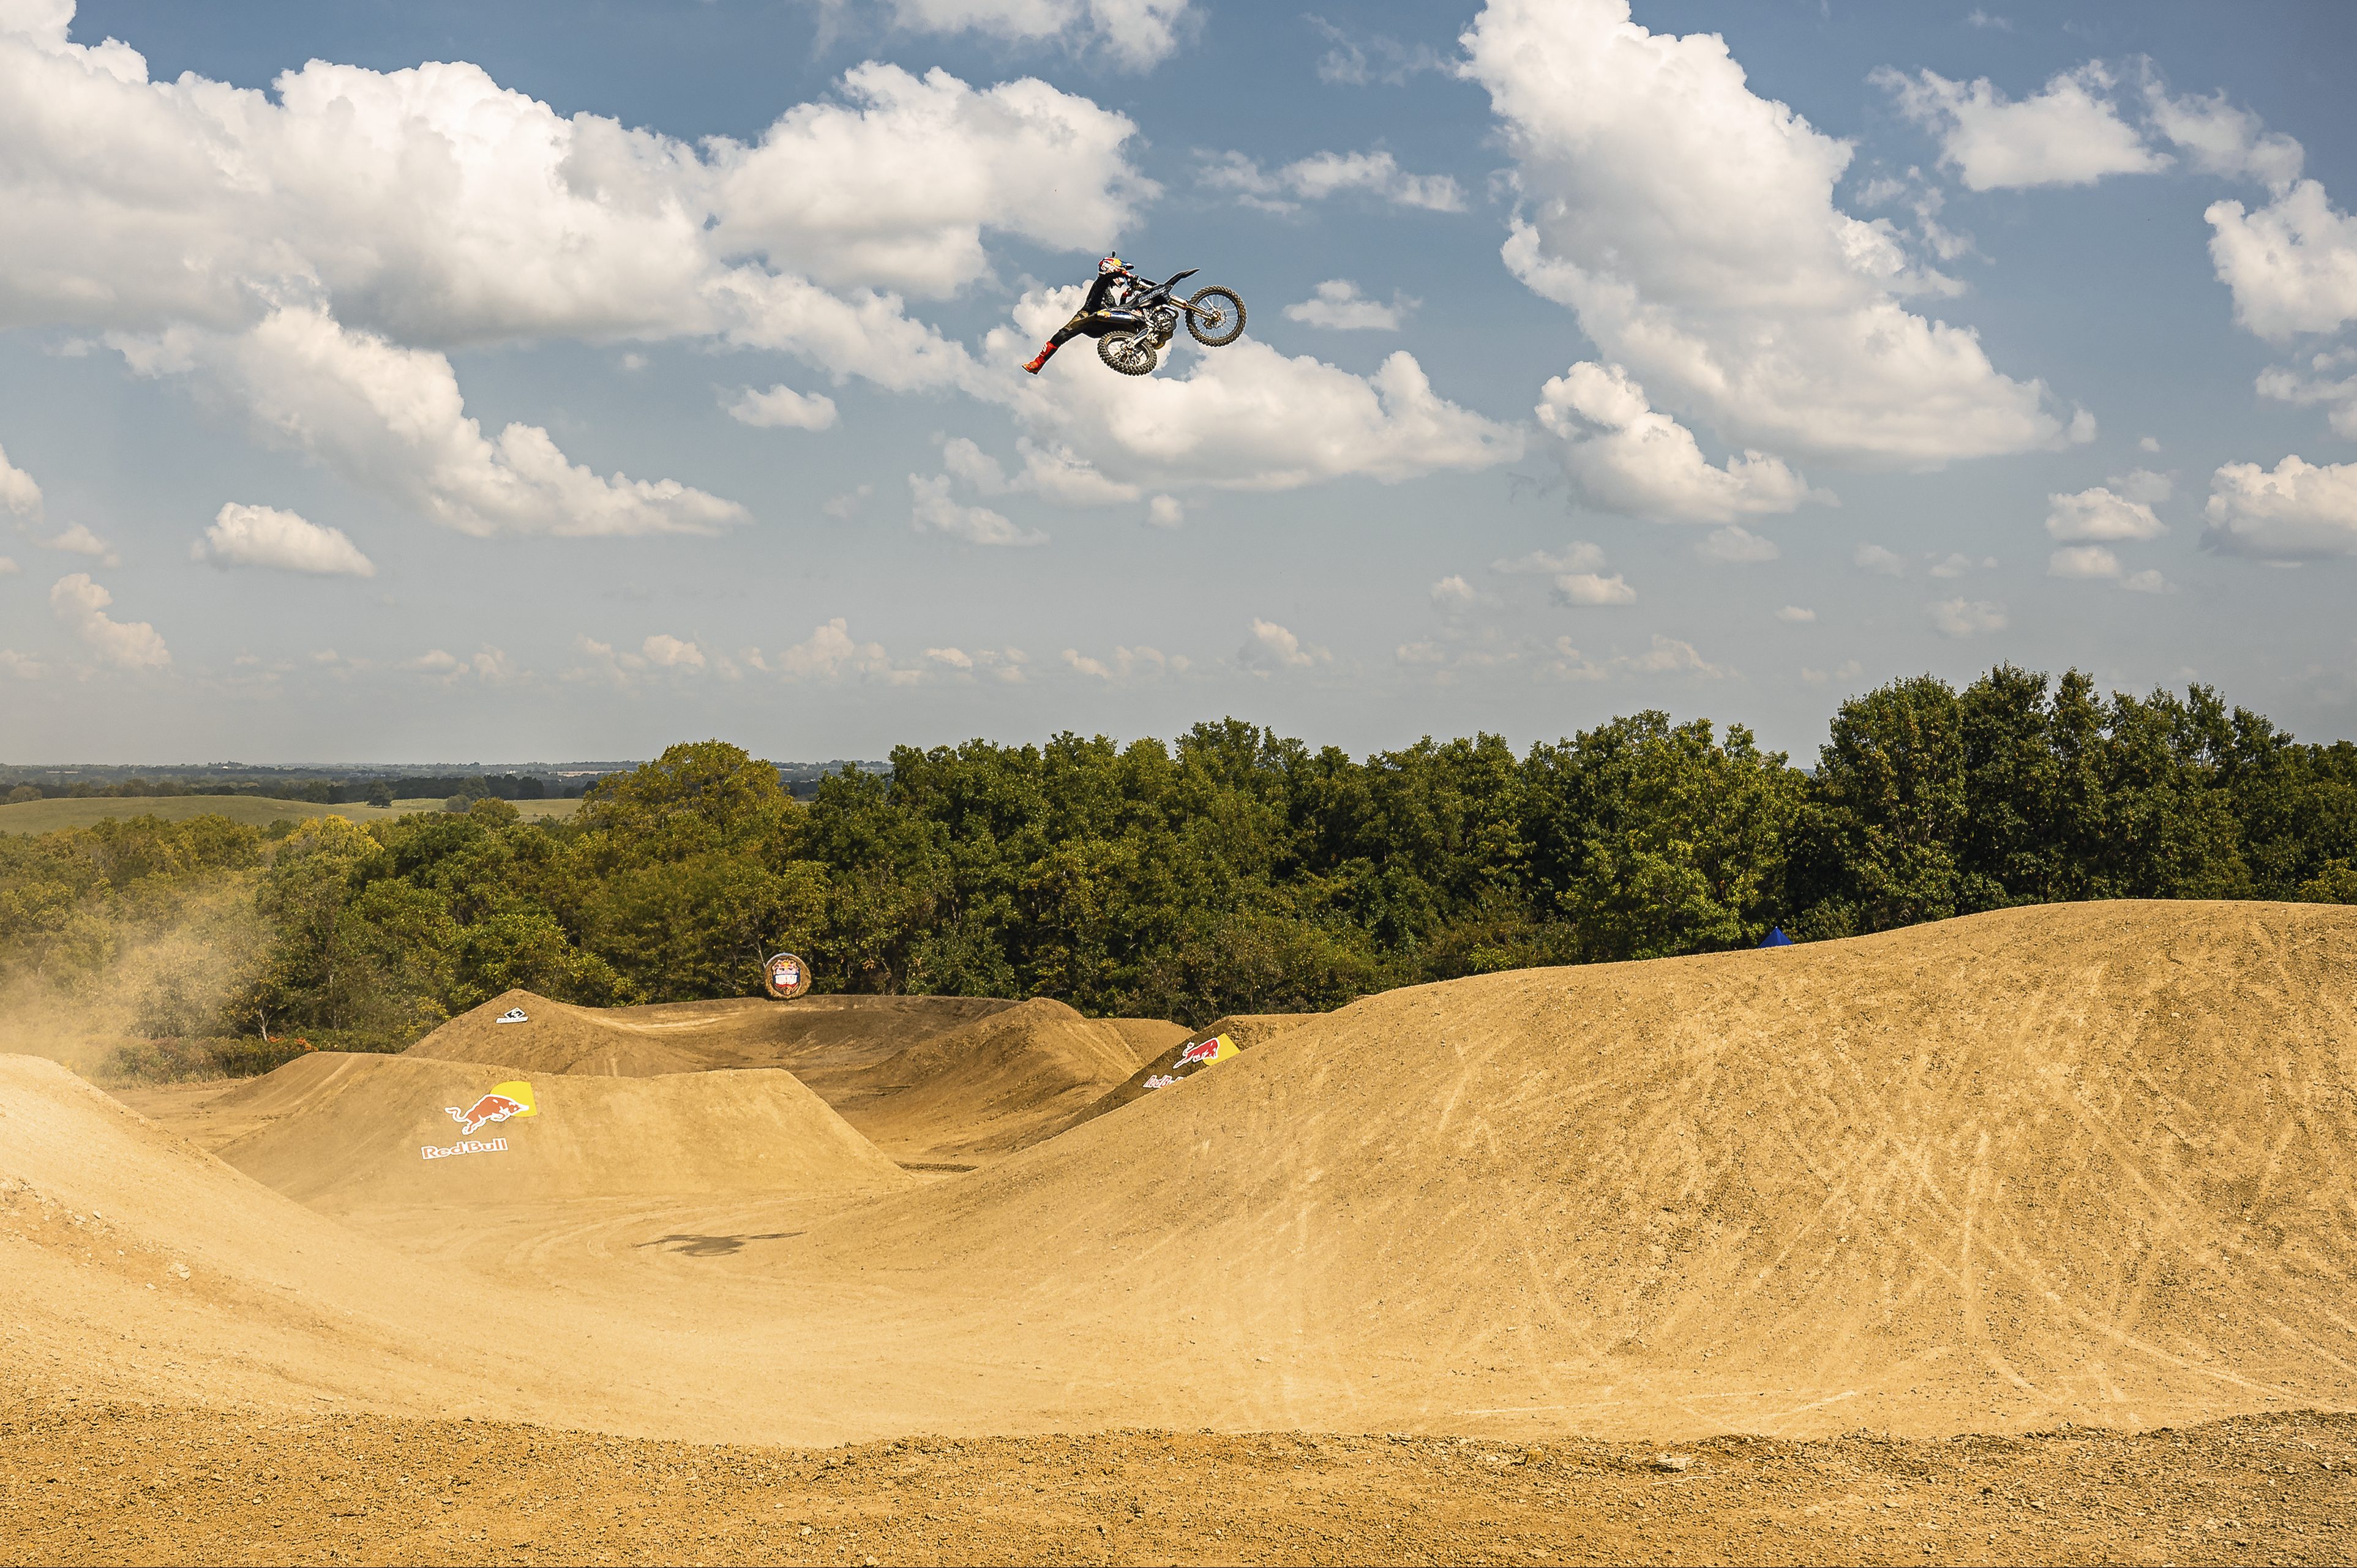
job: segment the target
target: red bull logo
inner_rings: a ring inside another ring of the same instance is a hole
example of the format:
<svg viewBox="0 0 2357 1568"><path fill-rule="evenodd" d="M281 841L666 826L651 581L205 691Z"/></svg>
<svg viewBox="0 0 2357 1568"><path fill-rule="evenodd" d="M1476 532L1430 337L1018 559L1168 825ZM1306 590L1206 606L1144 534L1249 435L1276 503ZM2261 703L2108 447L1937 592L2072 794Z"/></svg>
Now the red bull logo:
<svg viewBox="0 0 2357 1568"><path fill-rule="evenodd" d="M471 1134L488 1123L505 1121L526 1109L520 1103L506 1095L491 1093L483 1095L468 1108L448 1107L446 1112L459 1122L461 1135Z"/></svg>
<svg viewBox="0 0 2357 1568"><path fill-rule="evenodd" d="M445 1107L447 1113L458 1122L461 1136L470 1135L485 1125L515 1118L528 1118L537 1114L532 1088L527 1082L513 1081L498 1085L466 1107Z"/></svg>
<svg viewBox="0 0 2357 1568"><path fill-rule="evenodd" d="M1187 1047L1178 1057L1173 1065L1174 1070L1191 1066L1211 1065L1238 1054L1237 1048L1225 1034Z"/></svg>

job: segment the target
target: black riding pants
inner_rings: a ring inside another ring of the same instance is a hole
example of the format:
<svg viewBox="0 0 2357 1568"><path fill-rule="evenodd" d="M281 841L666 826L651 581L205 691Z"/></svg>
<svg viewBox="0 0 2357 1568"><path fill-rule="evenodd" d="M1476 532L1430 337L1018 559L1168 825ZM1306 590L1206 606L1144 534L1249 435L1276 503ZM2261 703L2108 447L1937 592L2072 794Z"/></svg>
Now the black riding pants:
<svg viewBox="0 0 2357 1568"><path fill-rule="evenodd" d="M1084 335L1099 338L1114 325L1102 317L1103 314L1084 309L1076 314L1050 338L1049 344L1051 348L1060 348L1075 336Z"/></svg>

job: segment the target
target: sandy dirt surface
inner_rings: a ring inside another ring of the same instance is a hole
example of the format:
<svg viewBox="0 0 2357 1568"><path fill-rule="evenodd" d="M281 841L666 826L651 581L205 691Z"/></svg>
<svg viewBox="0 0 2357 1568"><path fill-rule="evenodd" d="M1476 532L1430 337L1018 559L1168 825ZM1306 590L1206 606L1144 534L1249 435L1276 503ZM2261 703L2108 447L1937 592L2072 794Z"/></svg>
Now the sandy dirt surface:
<svg viewBox="0 0 2357 1568"><path fill-rule="evenodd" d="M1569 1440L1512 1445L1446 1438L1136 1433L1028 1439L909 1440L819 1451L647 1443L491 1423L425 1423L328 1414L275 1422L121 1407L0 1411L0 1535L23 1560L59 1563L317 1562L406 1563L2341 1563L2357 1540L2357 1419L2297 1414L2135 1436L2078 1432L1955 1441L1713 1439L1672 1449Z"/></svg>
<svg viewBox="0 0 2357 1568"><path fill-rule="evenodd" d="M1143 1054L1139 1067L1126 1079L1087 1104L1054 1131L1063 1132L1169 1087L1174 1077L1191 1076L1191 1072L1179 1072L1178 1058L1190 1045L1224 1036L1240 1050L1249 1049L1318 1016L1314 1014L1226 1015L1201 1028L1165 1038L1157 1049Z"/></svg>
<svg viewBox="0 0 2357 1568"><path fill-rule="evenodd" d="M136 1096L153 1121L39 1058L0 1056L0 1401L39 1413L125 1404L228 1411L253 1428L353 1421L351 1443L449 1442L511 1422L582 1476L628 1452L599 1438L794 1449L910 1437L1092 1455L1222 1498L1117 1555L1219 1559L1231 1516L1258 1551L1286 1555L1277 1496L1201 1488L1252 1470L1253 1433L1392 1433L1414 1439L1361 1454L1366 1522L1295 1548L1342 1558L1554 1551L1571 1537L1515 1537L1441 1441L1627 1455L1740 1434L1710 1452L1832 1470L1755 1521L1738 1487L1685 1521L1695 1533L1596 1536L1602 1555L1810 1557L1865 1552L1835 1529L1880 1520L1873 1550L1927 1560L1837 1465L1865 1464L1841 1433L1882 1432L1925 1463L2008 1434L2100 1428L2125 1479L2086 1491L2067 1530L2029 1505L1966 1557L2060 1555L2234 1556L2256 1502L2185 1512L2150 1539L2120 1531L2284 1422L2357 1406L2357 911L2306 905L2104 904L2024 909L1799 950L1492 975L1389 993L1278 1030L1236 1058L1020 1149L1005 1145L1133 1074L1137 1042L1039 1003L885 1028L882 1009L806 1035L802 1065L742 1066L774 1004L628 1010L709 1070L640 1076L408 1058L307 1058L244 1087ZM456 1103L529 1068L541 1113L502 1124L506 1151L425 1161L418 1145ZM1022 1555L1024 1509L1049 1531L1098 1491L1006 1493L1003 1538L877 1534L862 1552ZM631 1536L609 1517L609 1552L759 1553L750 1537ZM2015 1490L2053 1510L2072 1471L2031 1447ZM1141 1429L1192 1434L1211 1445L1181 1461L1141 1437L1054 1438ZM1681 1498L1706 1471L1593 1482ZM1966 1538L1953 1509L1940 1527L1933 1557ZM927 1521L978 1530L971 1502Z"/></svg>

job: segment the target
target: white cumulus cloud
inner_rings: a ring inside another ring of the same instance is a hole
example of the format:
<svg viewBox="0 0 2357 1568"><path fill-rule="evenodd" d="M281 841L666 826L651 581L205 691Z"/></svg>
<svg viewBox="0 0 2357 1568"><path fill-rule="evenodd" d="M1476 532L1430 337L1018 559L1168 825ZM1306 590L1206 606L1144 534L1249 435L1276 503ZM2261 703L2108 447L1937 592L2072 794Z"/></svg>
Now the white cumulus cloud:
<svg viewBox="0 0 2357 1568"><path fill-rule="evenodd" d="M2209 249L2217 276L2231 291L2237 322L2261 338L2280 342L2304 333L2330 333L2357 317L2357 219L2335 209L2319 182L2308 178L2292 184L2264 207L2248 210L2240 200L2220 200L2203 214L2213 229Z"/></svg>
<svg viewBox="0 0 2357 1568"><path fill-rule="evenodd" d="M40 515L43 503L42 490L29 474L11 464L4 448L0 448L0 508L17 517L37 517Z"/></svg>
<svg viewBox="0 0 2357 1568"><path fill-rule="evenodd" d="M1183 672L1191 662L1184 656L1168 656L1152 646L1141 645L1136 647L1116 646L1110 660L1099 659L1068 648L1060 654L1064 663L1079 674L1115 683L1139 678L1153 679L1169 672ZM1291 650L1297 657L1302 653L1297 641ZM1306 662L1317 663L1318 656L1312 653ZM1255 621L1255 628L1267 624Z"/></svg>
<svg viewBox="0 0 2357 1568"><path fill-rule="evenodd" d="M1643 388L1621 367L1583 362L1546 382L1535 412L1541 427L1561 439L1564 467L1586 500L1598 507L1636 516L1675 521L1725 521L1740 515L1791 511L1803 500L1831 500L1775 457L1749 450L1717 467L1706 462L1693 432L1650 406Z"/></svg>
<svg viewBox="0 0 2357 1568"><path fill-rule="evenodd" d="M1600 547L1589 542L1574 542L1562 552L1534 551L1520 557L1498 559L1491 564L1491 570L1505 575L1556 575L1597 570L1603 565L1606 557Z"/></svg>
<svg viewBox="0 0 2357 1568"><path fill-rule="evenodd" d="M2048 575L2054 577L2113 579L2122 575L2121 564L2115 552L2102 545L2078 545L2057 549L2050 557Z"/></svg>
<svg viewBox="0 0 2357 1568"><path fill-rule="evenodd" d="M1121 68L1142 71L1167 58L1182 41L1189 22L1190 0L883 0L899 27L922 32L972 32L1017 43L1059 42L1071 48L1100 50Z"/></svg>
<svg viewBox="0 0 2357 1568"><path fill-rule="evenodd" d="M1268 170L1242 153L1231 152L1207 165L1199 177L1210 188L1233 192L1243 204L1275 211L1293 211L1305 202L1321 200L1341 193L1361 193L1394 206L1444 212L1462 211L1466 206L1463 192L1451 176L1415 176L1402 170L1390 152L1337 154L1329 150Z"/></svg>
<svg viewBox="0 0 2357 1568"><path fill-rule="evenodd" d="M436 677L442 684L448 685L470 675L487 684L503 683L515 678L517 672L510 657L500 649L486 644L471 658L462 658L438 648L402 663L400 668ZM584 639L583 647L610 654L611 650Z"/></svg>
<svg viewBox="0 0 2357 1568"><path fill-rule="evenodd" d="M952 437L943 446L943 467L948 473L984 495L1030 494L1060 505L1081 507L1134 503L1143 493L1140 487L1111 479L1063 443L1039 443L1026 436L1017 438L1017 448L1022 465L1011 479L1001 463L968 437Z"/></svg>
<svg viewBox="0 0 2357 1568"><path fill-rule="evenodd" d="M791 108L750 146L718 140L710 157L708 204L716 221L707 242L719 256L758 252L775 265L833 285L883 285L937 298L980 278L990 270L981 234L987 228L1017 232L1052 250L1090 250L1123 230L1154 187L1128 165L1123 150L1136 130L1126 117L1029 77L980 91L937 67L921 77L871 60L845 73L842 102L813 102Z"/></svg>
<svg viewBox="0 0 2357 1568"><path fill-rule="evenodd" d="M706 667L706 658L696 643L667 634L653 634L645 639L641 646L641 656L654 668L700 671Z"/></svg>
<svg viewBox="0 0 2357 1568"><path fill-rule="evenodd" d="M1536 293L1571 307L1605 360L1623 365L1673 412L1706 420L1731 444L1869 464L1927 467L1962 457L2046 447L2092 431L2047 412L2043 384L1999 375L1971 330L1910 314L1899 294L1949 285L1914 267L1889 227L1855 220L1834 206L1833 192L1853 156L1849 145L1818 132L1787 106L1754 94L1720 37L1653 33L1631 23L1627 0L1491 0L1463 38L1467 74L1490 91L1523 199L1503 253L1511 270Z"/></svg>
<svg viewBox="0 0 2357 1568"><path fill-rule="evenodd" d="M0 323L68 322L142 332L181 321L231 330L253 319L256 300L285 285L323 289L339 318L407 342L438 345L519 337L651 337L724 331L744 303L715 285L779 274L944 297L988 273L983 231L1015 232L1053 250L1088 250L1121 230L1153 190L1123 153L1135 128L1126 117L1029 78L979 90L937 69L922 76L872 60L845 72L832 97L790 107L750 145L718 136L697 145L591 114L563 115L462 61L384 72L318 60L276 77L267 93L188 75L151 84L143 58L124 45L70 42L66 5L14 5L0 22L0 102L12 105L11 157L0 168L0 209L11 212L11 247L0 268Z"/></svg>
<svg viewBox="0 0 2357 1568"><path fill-rule="evenodd" d="M1927 612L1936 630L1944 637L1959 639L2005 629L2009 622L2003 606L1986 601L1971 601L1958 597L1928 605Z"/></svg>
<svg viewBox="0 0 2357 1568"><path fill-rule="evenodd" d="M1284 306L1283 314L1289 319L1329 330L1398 330L1406 316L1421 302L1396 293L1389 304L1368 296L1351 280L1332 279L1316 285L1312 298Z"/></svg>
<svg viewBox="0 0 2357 1568"><path fill-rule="evenodd" d="M823 394L804 394L780 383L760 392L747 387L726 408L731 417L750 426L822 431L834 427L839 415L834 402Z"/></svg>
<svg viewBox="0 0 2357 1568"><path fill-rule="evenodd" d="M1814 609L1788 605L1776 611L1777 619L1794 624L1806 624L1814 622L1817 618Z"/></svg>
<svg viewBox="0 0 2357 1568"><path fill-rule="evenodd" d="M1281 625L1255 617L1252 621L1249 636L1237 653L1237 662L1247 670L1264 674L1274 670L1308 668L1332 661L1327 650L1304 643L1294 632Z"/></svg>
<svg viewBox="0 0 2357 1568"><path fill-rule="evenodd" d="M568 459L544 428L512 422L494 440L467 413L449 360L437 351L402 348L379 336L345 328L318 308L288 306L242 334L171 333L153 340L121 342L135 367L154 374L199 368L264 437L296 446L358 485L406 503L434 521L468 534L531 533L572 536L710 532L745 519L742 507L673 480L641 481L619 474L604 478Z"/></svg>
<svg viewBox="0 0 2357 1568"><path fill-rule="evenodd" d="M1904 575L1907 569L1905 557L1881 545L1867 542L1857 545L1853 556L1854 564L1862 569L1878 575L1896 577Z"/></svg>
<svg viewBox="0 0 2357 1568"><path fill-rule="evenodd" d="M919 678L918 671L896 669L880 643L856 641L848 632L847 618L837 617L815 628L808 639L780 651L774 663L779 673L790 681L832 681L849 676L875 677L894 684L910 684Z"/></svg>
<svg viewBox="0 0 2357 1568"><path fill-rule="evenodd" d="M77 522L52 535L37 539L42 546L63 553L91 557L109 566L120 564L120 556L85 524Z"/></svg>
<svg viewBox="0 0 2357 1568"><path fill-rule="evenodd" d="M925 649L925 657L952 674L950 678L965 681L987 677L1006 683L1023 683L1027 679L1028 656L1013 647L997 650L982 649L972 652L954 647Z"/></svg>
<svg viewBox="0 0 2357 1568"><path fill-rule="evenodd" d="M113 604L113 595L85 574L78 573L60 578L50 589L49 600L57 618L105 663L123 669L149 669L167 666L173 661L164 639L149 622L119 622L103 613Z"/></svg>
<svg viewBox="0 0 2357 1568"><path fill-rule="evenodd" d="M1778 559L1781 552L1774 542L1738 525L1731 525L1715 531L1695 545L1695 553L1702 561L1714 564L1738 564L1762 563Z"/></svg>
<svg viewBox="0 0 2357 1568"><path fill-rule="evenodd" d="M1443 616L1459 616L1477 608L1494 606L1499 602L1497 596L1476 588L1462 575L1452 575L1437 580L1430 585L1428 596L1432 607Z"/></svg>
<svg viewBox="0 0 2357 1568"><path fill-rule="evenodd" d="M1553 579L1552 596L1557 603L1568 607L1593 607L1626 605L1635 602L1636 592L1619 573L1607 576L1598 572L1560 574Z"/></svg>
<svg viewBox="0 0 2357 1568"><path fill-rule="evenodd" d="M1940 137L1943 163L1956 169L1963 183L1973 191L2089 184L2107 175L2152 172L2168 166L2171 159L2146 145L2139 133L2124 121L2111 97L2115 82L2100 61L2053 77L2040 91L2019 101L2009 100L1985 77L1967 83L1951 81L1925 69L1912 78L1885 67L1871 79L1893 94L1902 113Z"/></svg>
<svg viewBox="0 0 2357 1568"><path fill-rule="evenodd" d="M2147 541L2169 532L2147 502L2129 499L2105 487L2094 487L2074 494L2050 493L2046 530L2054 540L2072 542Z"/></svg>
<svg viewBox="0 0 2357 1568"><path fill-rule="evenodd" d="M2298 177L2305 152L2297 139L2266 131L2258 115L2230 104L2222 91L2207 96L2171 96L2157 80L2146 83L2146 102L2155 129L2184 153L2198 171L2222 177L2256 178L2273 188L2285 188Z"/></svg>
<svg viewBox="0 0 2357 1568"><path fill-rule="evenodd" d="M219 566L255 566L311 575L373 577L376 567L341 530L312 523L296 513L264 506L227 503L220 510L212 525L191 548L191 558Z"/></svg>
<svg viewBox="0 0 2357 1568"><path fill-rule="evenodd" d="M933 532L977 545L1028 547L1046 543L1049 537L1044 532L1022 529L993 509L959 503L951 494L952 479L947 474L931 478L910 474L908 478L912 493L912 521L919 531Z"/></svg>
<svg viewBox="0 0 2357 1568"><path fill-rule="evenodd" d="M2256 379L2255 387L2260 395L2298 406L2327 405L2329 426L2338 435L2357 440L2357 374L2333 379L2331 372L2357 364L2357 348L2318 352L2310 357L2305 371L2292 367L2270 367Z"/></svg>
<svg viewBox="0 0 2357 1568"><path fill-rule="evenodd" d="M2269 561L2288 562L2357 554L2357 463L2317 466L2296 456L2286 456L2271 472L2254 463L2229 464L2216 469L2205 511L2204 543L2220 552Z"/></svg>

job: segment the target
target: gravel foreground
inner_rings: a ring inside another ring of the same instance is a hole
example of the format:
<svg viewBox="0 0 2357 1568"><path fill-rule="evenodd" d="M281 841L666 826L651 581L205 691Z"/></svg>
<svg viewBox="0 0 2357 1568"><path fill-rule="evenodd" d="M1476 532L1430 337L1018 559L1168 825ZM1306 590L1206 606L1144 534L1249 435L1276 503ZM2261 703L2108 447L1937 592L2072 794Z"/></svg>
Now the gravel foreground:
<svg viewBox="0 0 2357 1568"><path fill-rule="evenodd" d="M2357 1557L2357 1413L2289 1412L2131 1435L2091 1429L1913 1442L1862 1434L1808 1443L1727 1436L1669 1449L1576 1440L1527 1444L1420 1436L1215 1435L1151 1432L955 1440L920 1438L818 1450L648 1442L510 1423L332 1415L304 1421L213 1411L59 1402L17 1406L0 1415L0 1559L25 1563L2344 1563Z"/></svg>

